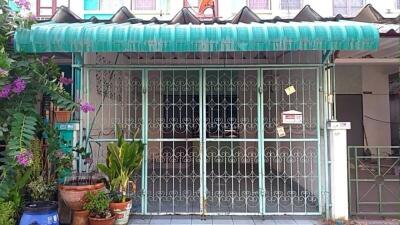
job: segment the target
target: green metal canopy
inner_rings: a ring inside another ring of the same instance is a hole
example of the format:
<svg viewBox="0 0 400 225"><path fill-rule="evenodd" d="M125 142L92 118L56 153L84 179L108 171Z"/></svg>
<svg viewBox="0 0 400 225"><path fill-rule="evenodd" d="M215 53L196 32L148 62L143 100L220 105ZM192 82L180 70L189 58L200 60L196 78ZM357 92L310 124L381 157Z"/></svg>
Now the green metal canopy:
<svg viewBox="0 0 400 225"><path fill-rule="evenodd" d="M316 21L314 22L291 22L236 24L178 24L106 23L61 23L49 22L34 24L31 29L18 29L15 35L15 47L17 51L32 53L59 52L218 52L247 51L285 51L308 50L374 50L378 48L379 34L376 26L372 24L349 21Z"/></svg>

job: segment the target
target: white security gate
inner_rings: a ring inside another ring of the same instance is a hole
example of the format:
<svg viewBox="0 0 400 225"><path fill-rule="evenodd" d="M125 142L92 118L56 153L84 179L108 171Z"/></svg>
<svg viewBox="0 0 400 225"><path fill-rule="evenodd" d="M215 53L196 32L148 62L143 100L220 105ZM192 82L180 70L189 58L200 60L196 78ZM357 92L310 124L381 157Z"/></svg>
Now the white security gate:
<svg viewBox="0 0 400 225"><path fill-rule="evenodd" d="M320 202L319 149L320 143L318 87L319 83L319 70L315 68L275 68L271 69L251 68L240 68L228 69L224 68L194 69L183 68L149 69L102 69L88 69L86 76L84 93L86 97L98 110L84 118L87 129L83 131L89 138L91 148L98 161L104 161L106 153L106 144L114 139L113 127L118 123L125 129L127 138L132 138L132 131L147 144L142 173L132 177L137 189L131 191L131 196L134 200L134 211L145 214L317 214L321 212ZM282 113L293 109L301 113L302 121L298 124L283 124Z"/></svg>

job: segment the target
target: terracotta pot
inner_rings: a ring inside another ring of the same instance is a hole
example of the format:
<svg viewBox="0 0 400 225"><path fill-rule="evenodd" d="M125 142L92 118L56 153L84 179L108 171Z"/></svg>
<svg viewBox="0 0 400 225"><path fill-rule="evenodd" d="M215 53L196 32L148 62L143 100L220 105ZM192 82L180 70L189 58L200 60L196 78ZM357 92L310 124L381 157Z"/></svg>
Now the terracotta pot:
<svg viewBox="0 0 400 225"><path fill-rule="evenodd" d="M103 183L96 183L98 184L88 185L59 185L58 189L61 196L64 201L69 208L75 211L83 210L83 206L84 202L82 200L83 197L88 191L97 192L105 188Z"/></svg>
<svg viewBox="0 0 400 225"><path fill-rule="evenodd" d="M109 206L113 214L116 216L115 225L124 225L128 224L129 219L130 211L132 207L132 200L128 199L128 201L120 203L116 202L114 202L110 203L110 206Z"/></svg>
<svg viewBox="0 0 400 225"><path fill-rule="evenodd" d="M54 121L56 122L65 123L70 121L71 115L71 111L54 111Z"/></svg>
<svg viewBox="0 0 400 225"><path fill-rule="evenodd" d="M73 214L73 221L71 225L87 225L88 223L88 221L89 211L83 210L81 211L74 211Z"/></svg>
<svg viewBox="0 0 400 225"><path fill-rule="evenodd" d="M99 218L89 217L89 224L92 225L113 225L115 221L116 216L114 214L112 217L108 218Z"/></svg>

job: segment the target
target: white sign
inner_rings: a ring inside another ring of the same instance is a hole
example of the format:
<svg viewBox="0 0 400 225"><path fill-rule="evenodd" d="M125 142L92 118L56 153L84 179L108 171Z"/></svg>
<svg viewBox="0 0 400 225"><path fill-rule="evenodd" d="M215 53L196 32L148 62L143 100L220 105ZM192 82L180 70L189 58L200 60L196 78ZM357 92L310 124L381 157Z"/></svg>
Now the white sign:
<svg viewBox="0 0 400 225"><path fill-rule="evenodd" d="M301 124L303 123L302 116L302 112L297 111L293 110L289 110L291 111L286 111L282 113L282 123L285 124Z"/></svg>
<svg viewBox="0 0 400 225"><path fill-rule="evenodd" d="M278 137L282 137L286 136L286 134L283 126L280 126L276 128L277 134L278 132Z"/></svg>
<svg viewBox="0 0 400 225"><path fill-rule="evenodd" d="M290 86L286 88L285 87L285 91L287 95L290 95L296 92L295 88L293 87L295 86Z"/></svg>

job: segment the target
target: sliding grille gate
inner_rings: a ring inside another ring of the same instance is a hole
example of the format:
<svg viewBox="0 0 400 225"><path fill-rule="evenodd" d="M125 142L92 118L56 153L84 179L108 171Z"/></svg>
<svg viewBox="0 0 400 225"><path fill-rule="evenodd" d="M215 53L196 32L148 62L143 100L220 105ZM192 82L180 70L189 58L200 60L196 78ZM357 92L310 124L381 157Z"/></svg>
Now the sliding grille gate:
<svg viewBox="0 0 400 225"><path fill-rule="evenodd" d="M105 69L87 69L84 93L87 100L96 106L97 110L83 117L87 128L83 130L89 138L90 146L97 162L104 162L106 155L106 144L116 139L112 128L119 123L125 131L126 138L141 138L146 144L146 152L142 171L131 179L135 185L131 185L130 195L134 202L134 212L147 214L321 214L320 204L321 194L319 170L319 151L320 141L318 96L319 72L318 68L230 69L152 69L136 70L125 68L111 70ZM302 122L298 124L283 124L282 112L293 110L302 113Z"/></svg>

